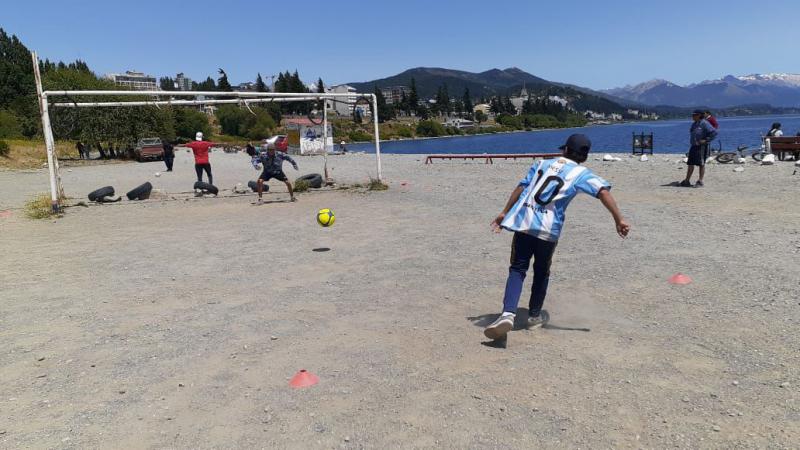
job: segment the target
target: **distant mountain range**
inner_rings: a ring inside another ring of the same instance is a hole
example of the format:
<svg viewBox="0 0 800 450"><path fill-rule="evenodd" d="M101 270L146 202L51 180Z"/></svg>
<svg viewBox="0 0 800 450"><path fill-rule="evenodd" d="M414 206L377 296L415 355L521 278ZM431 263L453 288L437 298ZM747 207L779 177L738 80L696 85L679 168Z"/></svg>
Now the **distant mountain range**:
<svg viewBox="0 0 800 450"><path fill-rule="evenodd" d="M601 93L627 101L652 106L696 107L727 108L753 104L768 105L780 108L792 108L800 106L800 74L772 73L774 74L757 74L742 76L729 75L720 79L704 81L700 83L681 86L665 80L657 79L635 85L601 91Z"/></svg>
<svg viewBox="0 0 800 450"><path fill-rule="evenodd" d="M446 85L450 97L460 97L467 87L473 99L488 98L497 95L518 95L524 86L531 95L557 95L567 100L572 107L580 111L590 110L606 113L623 113L625 108L605 94L595 92L589 89L549 81L526 72L516 67L504 69L493 69L478 73L442 68L419 67L407 70L399 74L385 78L362 82L347 83L360 92L372 92L375 86L382 88L393 86L409 86L413 77L415 81L419 97L423 99L434 97L440 86Z"/></svg>

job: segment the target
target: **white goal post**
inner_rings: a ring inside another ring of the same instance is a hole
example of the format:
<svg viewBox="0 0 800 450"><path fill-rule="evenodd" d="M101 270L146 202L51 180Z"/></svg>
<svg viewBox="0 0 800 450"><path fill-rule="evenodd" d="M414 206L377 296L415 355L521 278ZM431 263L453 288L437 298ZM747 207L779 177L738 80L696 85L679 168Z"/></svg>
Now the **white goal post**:
<svg viewBox="0 0 800 450"><path fill-rule="evenodd" d="M249 109L249 105L256 103L322 101L323 107L323 150L327 145L327 118L328 100L353 99L354 93L286 93L264 92L176 91L95 90L43 90L37 53L31 52L44 138L46 146L51 192L51 204L54 212L59 212L63 193L55 150L55 145L49 113L49 106L64 108L80 108L134 106L181 106L223 104L239 104ZM372 102L377 179L382 181L382 173L377 98L373 93L355 94ZM73 102L50 102L53 97L63 97L72 98L82 96L148 96L154 99L145 101ZM199 97L211 97L212 99L196 100L198 99L177 100L173 97ZM214 99L214 97L226 97L222 99Z"/></svg>

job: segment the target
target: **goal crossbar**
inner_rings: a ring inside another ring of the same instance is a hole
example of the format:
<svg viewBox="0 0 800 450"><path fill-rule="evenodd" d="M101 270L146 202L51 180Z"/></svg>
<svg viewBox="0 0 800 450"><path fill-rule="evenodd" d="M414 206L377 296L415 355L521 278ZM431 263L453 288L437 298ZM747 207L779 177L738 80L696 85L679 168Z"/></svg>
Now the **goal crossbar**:
<svg viewBox="0 0 800 450"><path fill-rule="evenodd" d="M31 52L44 138L47 152L51 193L51 204L54 212L61 211L60 198L63 193L55 150L55 145L49 113L49 106L65 108L139 106L183 106L217 104L242 104L246 106L253 103L292 102L323 100L339 101L343 98L365 98L371 101L372 107L376 161L377 179L382 181L382 174L377 96L371 93L358 94L348 93L302 93L191 91L159 91L103 90L43 90L39 66L39 60L36 52ZM150 96L156 99L145 101L136 100L100 102L96 101L82 102L68 101L50 102L50 98L59 97L73 98L87 96ZM327 145L327 101L325 101L323 108L324 123L323 128L324 145ZM196 97L192 100L174 100L173 97ZM196 99L200 97L212 97L211 99ZM225 97L219 100L213 97Z"/></svg>

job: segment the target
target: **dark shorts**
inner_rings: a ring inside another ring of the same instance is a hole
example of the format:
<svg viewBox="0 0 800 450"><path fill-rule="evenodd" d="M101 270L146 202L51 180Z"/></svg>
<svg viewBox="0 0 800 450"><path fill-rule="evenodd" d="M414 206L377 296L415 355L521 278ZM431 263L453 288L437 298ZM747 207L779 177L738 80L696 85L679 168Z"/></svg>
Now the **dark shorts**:
<svg viewBox="0 0 800 450"><path fill-rule="evenodd" d="M706 160L708 156L708 145L692 145L689 151L687 165L696 166L704 166Z"/></svg>
<svg viewBox="0 0 800 450"><path fill-rule="evenodd" d="M278 173L272 172L263 171L259 178L265 182L266 182L273 178L286 183L288 179L283 171L277 172Z"/></svg>

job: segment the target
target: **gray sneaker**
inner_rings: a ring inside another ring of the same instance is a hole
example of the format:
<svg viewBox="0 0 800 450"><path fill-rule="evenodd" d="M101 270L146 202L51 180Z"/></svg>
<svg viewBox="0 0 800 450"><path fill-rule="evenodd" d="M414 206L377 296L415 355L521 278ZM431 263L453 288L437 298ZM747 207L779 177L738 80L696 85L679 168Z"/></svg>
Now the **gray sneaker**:
<svg viewBox="0 0 800 450"><path fill-rule="evenodd" d="M528 317L526 328L529 329L533 329L541 327L547 324L550 318L549 314L546 310L542 310L539 316L533 317Z"/></svg>
<svg viewBox="0 0 800 450"><path fill-rule="evenodd" d="M484 333L487 338L494 340L502 339L505 338L507 333L513 329L515 316L513 315L501 315L491 324L485 328Z"/></svg>

